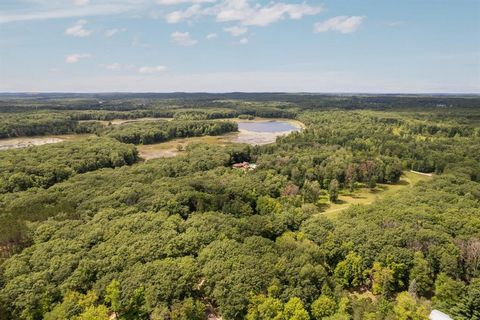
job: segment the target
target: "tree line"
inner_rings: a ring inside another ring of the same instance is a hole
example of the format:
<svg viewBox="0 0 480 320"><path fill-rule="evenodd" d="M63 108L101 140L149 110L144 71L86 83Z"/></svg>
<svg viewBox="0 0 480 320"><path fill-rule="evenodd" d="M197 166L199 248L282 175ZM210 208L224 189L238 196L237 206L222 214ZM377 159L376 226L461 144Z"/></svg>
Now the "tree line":
<svg viewBox="0 0 480 320"><path fill-rule="evenodd" d="M238 127L236 123L229 121L155 121L149 122L130 123L117 126L110 126L99 131L99 135L110 137L124 143L143 144L149 144L167 141L172 139L199 136L210 135L214 136L230 132L237 131Z"/></svg>
<svg viewBox="0 0 480 320"><path fill-rule="evenodd" d="M2 114L0 121L0 138L9 138L26 136L47 135L55 135L77 133L75 134L88 133L92 133L101 126L97 123L81 123L72 119L72 118L65 114L60 114L46 112L42 113L26 113Z"/></svg>

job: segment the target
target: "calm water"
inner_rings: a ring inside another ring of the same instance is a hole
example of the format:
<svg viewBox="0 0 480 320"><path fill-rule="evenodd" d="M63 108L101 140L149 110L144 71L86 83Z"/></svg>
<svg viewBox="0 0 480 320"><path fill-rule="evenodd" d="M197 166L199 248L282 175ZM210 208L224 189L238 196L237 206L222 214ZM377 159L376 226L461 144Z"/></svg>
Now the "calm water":
<svg viewBox="0 0 480 320"><path fill-rule="evenodd" d="M283 135L288 134L294 131L299 131L300 127L296 126L290 122L278 120L274 120L272 121L250 122L238 122L239 131L236 136L232 141L238 143L245 143L253 145L260 145L267 144L275 142L277 137Z"/></svg>
<svg viewBox="0 0 480 320"><path fill-rule="evenodd" d="M266 121L264 122L238 122L238 126L240 130L245 130L253 132L266 133L277 133L284 132L297 131L300 129L289 122L277 121Z"/></svg>

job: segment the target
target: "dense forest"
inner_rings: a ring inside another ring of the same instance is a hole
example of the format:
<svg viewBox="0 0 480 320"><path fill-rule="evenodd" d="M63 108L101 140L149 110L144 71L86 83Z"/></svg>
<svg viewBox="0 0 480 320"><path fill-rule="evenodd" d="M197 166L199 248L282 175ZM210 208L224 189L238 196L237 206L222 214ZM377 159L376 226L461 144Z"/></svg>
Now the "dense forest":
<svg viewBox="0 0 480 320"><path fill-rule="evenodd" d="M90 133L99 127L97 123L81 123L72 119L69 115L63 114L44 112L35 112L31 113L20 113L2 114L0 120L0 138L5 138L53 134L84 133Z"/></svg>
<svg viewBox="0 0 480 320"><path fill-rule="evenodd" d="M149 144L171 140L175 138L181 138L199 136L210 135L214 136L238 130L237 124L230 121L160 121L146 122L128 123L126 125L112 126L99 131L99 134L113 138L123 143L142 144Z"/></svg>
<svg viewBox="0 0 480 320"><path fill-rule="evenodd" d="M112 168L132 164L137 161L138 155L134 146L116 142L114 139L88 139L81 141L33 147L26 149L17 149L7 150L0 153L0 193L21 191L34 187L40 187L47 188L56 183L67 179L77 173L82 173L108 167Z"/></svg>
<svg viewBox="0 0 480 320"><path fill-rule="evenodd" d="M36 128L38 119L74 123L64 132L76 132L81 125L100 137L0 152L0 319L134 319L175 320L206 319L208 315L227 320L362 320L427 320L431 309L443 311L456 320L480 319L480 103L479 97L285 95L281 94L235 94L225 95L132 95L5 97L0 104L12 128ZM139 158L135 145L161 142L180 137L218 135L237 130L237 124L217 118L282 117L299 119L306 127L301 131L277 138L276 143L260 146L240 145L191 144L179 156L145 161ZM138 119L146 117L169 117L174 120L148 120L112 125L97 122L118 119ZM367 194L375 196L375 202L341 207L348 197L360 201ZM53 132L31 129L4 136L48 134ZM231 165L245 161L258 165L252 170L234 169ZM336 205L343 209L331 214L326 209ZM381 196L388 189L397 190Z"/></svg>

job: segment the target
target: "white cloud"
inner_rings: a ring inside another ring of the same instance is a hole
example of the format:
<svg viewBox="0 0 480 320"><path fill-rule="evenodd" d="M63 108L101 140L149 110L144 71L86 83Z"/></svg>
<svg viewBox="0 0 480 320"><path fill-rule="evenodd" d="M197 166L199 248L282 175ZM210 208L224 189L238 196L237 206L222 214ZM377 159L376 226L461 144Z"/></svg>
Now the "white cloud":
<svg viewBox="0 0 480 320"><path fill-rule="evenodd" d="M206 39L210 39L208 40L216 38L219 36L215 33L211 33L206 35Z"/></svg>
<svg viewBox="0 0 480 320"><path fill-rule="evenodd" d="M122 65L118 63L114 63L106 65L104 67L109 70L118 70L122 68Z"/></svg>
<svg viewBox="0 0 480 320"><path fill-rule="evenodd" d="M254 6L250 5L248 0L227 0L214 7L210 10L210 13L216 16L217 21L225 22L230 21L239 21L245 25L265 26L286 18L295 19L300 19L308 15L315 15L322 11L322 6L310 6L305 3L299 4L272 3L262 6L258 4Z"/></svg>
<svg viewBox="0 0 480 320"><path fill-rule="evenodd" d="M67 55L65 58L65 62L69 64L77 63L79 60L92 57L92 55L87 53L83 53L81 54L75 54Z"/></svg>
<svg viewBox="0 0 480 320"><path fill-rule="evenodd" d="M76 37L85 37L89 36L92 32L91 30L88 30L84 28L88 21L84 20L78 20L74 25L70 27L65 30L65 34L68 35Z"/></svg>
<svg viewBox="0 0 480 320"><path fill-rule="evenodd" d="M170 36L173 42L183 46L192 46L196 44L197 44L198 41L191 38L189 32L175 32L170 35Z"/></svg>
<svg viewBox="0 0 480 320"><path fill-rule="evenodd" d="M141 74L153 74L162 72L166 70L166 67L161 65L157 66L150 67L152 66L146 66L139 68L138 72Z"/></svg>
<svg viewBox="0 0 480 320"><path fill-rule="evenodd" d="M320 7L313 7L306 4L305 3L296 5L294 4L288 4L278 3L268 6L264 7L258 10L252 15L246 18L243 22L244 25L248 25L265 26L267 25L283 19L286 17L296 20L300 19L307 15L314 15L319 13L323 9Z"/></svg>
<svg viewBox="0 0 480 320"><path fill-rule="evenodd" d="M243 37L245 38L240 39L239 44L244 45L248 43L248 38Z"/></svg>
<svg viewBox="0 0 480 320"><path fill-rule="evenodd" d="M189 3L212 3L216 1L217 0L157 0L156 2L161 5L173 5Z"/></svg>
<svg viewBox="0 0 480 320"><path fill-rule="evenodd" d="M181 10L170 12L172 13L167 14L166 19L168 23L177 23L196 16L200 15L202 11L200 5L196 4L191 6L185 10Z"/></svg>
<svg viewBox="0 0 480 320"><path fill-rule="evenodd" d="M67 7L34 12L25 12L21 11L15 12L9 12L5 11L0 14L0 24L11 23L15 22L44 20L69 18L76 17L111 15L122 13L128 11L135 10L136 8L133 4L128 2L123 3L117 2L119 3L107 4L103 4L83 6Z"/></svg>
<svg viewBox="0 0 480 320"><path fill-rule="evenodd" d="M234 26L232 27L224 28L224 31L229 33L233 36L237 37L242 35L246 33L249 30L245 27Z"/></svg>
<svg viewBox="0 0 480 320"><path fill-rule="evenodd" d="M104 32L104 36L107 37L111 37L118 33L123 32L127 31L126 30L125 28L120 29L116 28L112 28L114 29L109 29Z"/></svg>
<svg viewBox="0 0 480 320"><path fill-rule="evenodd" d="M311 6L305 3L297 4L276 3L272 2L268 4L264 5L259 4L251 5L249 0L225 0L217 4L203 9L198 3L184 10L178 10L170 13L166 16L168 23L175 23L199 16L214 16L217 21L222 22L229 22L236 21L243 25L266 26L272 23L285 19L300 19L305 16L317 14L322 11L322 6Z"/></svg>
<svg viewBox="0 0 480 320"><path fill-rule="evenodd" d="M208 9L206 13L209 14L214 15L218 21L240 21L246 19L249 15L253 13L254 9L250 7L250 6L247 0L227 0L213 7Z"/></svg>
<svg viewBox="0 0 480 320"><path fill-rule="evenodd" d="M90 0L73 0L74 4L78 6L83 6L89 4Z"/></svg>
<svg viewBox="0 0 480 320"><path fill-rule="evenodd" d="M322 22L318 22L314 24L314 32L318 33L322 32L331 31L337 31L341 33L351 33L356 31L360 26L365 18L364 16L339 16L332 18Z"/></svg>
<svg viewBox="0 0 480 320"><path fill-rule="evenodd" d="M83 17L103 15L113 15L128 12L134 15L145 16L145 10L152 9L152 3L156 2L161 5L191 4L189 8L174 11L166 15L168 22L174 23L200 16L213 16L216 20L221 22L236 21L241 24L250 25L264 26L283 19L300 19L305 16L319 13L323 7L316 5L311 6L305 3L287 3L274 1L270 2L256 3L250 0L224 0L220 1L212 0L99 0L93 1L89 0L29 0L43 4L37 11L27 10L8 10L0 12L0 24L16 22L77 17Z"/></svg>

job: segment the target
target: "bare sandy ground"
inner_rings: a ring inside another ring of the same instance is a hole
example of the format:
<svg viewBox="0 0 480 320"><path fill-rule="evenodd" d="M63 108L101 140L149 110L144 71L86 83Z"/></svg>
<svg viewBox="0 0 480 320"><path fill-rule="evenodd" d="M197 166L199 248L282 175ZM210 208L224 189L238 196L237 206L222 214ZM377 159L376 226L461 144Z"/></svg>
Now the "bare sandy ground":
<svg viewBox="0 0 480 320"><path fill-rule="evenodd" d="M85 134L81 134L77 135L74 134L70 135L54 135L44 136L24 137L10 138L4 139L0 139L0 151L2 150L22 148L33 146L37 146L47 144L56 143L64 141L69 141L76 140L89 137L94 135Z"/></svg>

